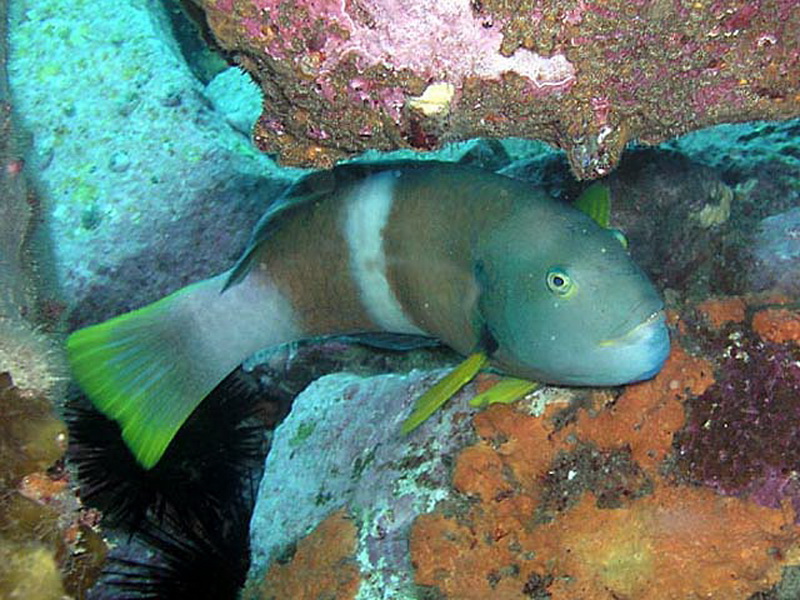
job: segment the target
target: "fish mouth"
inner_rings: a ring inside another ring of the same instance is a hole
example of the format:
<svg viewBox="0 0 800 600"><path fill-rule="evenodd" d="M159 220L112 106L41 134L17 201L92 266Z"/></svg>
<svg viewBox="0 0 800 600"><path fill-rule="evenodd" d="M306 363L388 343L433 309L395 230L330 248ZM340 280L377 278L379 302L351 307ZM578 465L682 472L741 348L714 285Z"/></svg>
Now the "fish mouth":
<svg viewBox="0 0 800 600"><path fill-rule="evenodd" d="M601 347L608 347L637 342L647 330L653 327L662 326L665 322L665 314L663 308L655 311L642 321L620 336L600 341L598 345Z"/></svg>

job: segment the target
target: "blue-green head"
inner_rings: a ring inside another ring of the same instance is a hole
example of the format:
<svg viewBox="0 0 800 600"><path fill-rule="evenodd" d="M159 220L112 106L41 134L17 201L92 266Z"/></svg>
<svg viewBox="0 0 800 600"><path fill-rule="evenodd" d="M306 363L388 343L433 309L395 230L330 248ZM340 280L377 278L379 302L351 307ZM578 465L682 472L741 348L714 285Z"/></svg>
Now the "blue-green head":
<svg viewBox="0 0 800 600"><path fill-rule="evenodd" d="M663 301L650 280L632 260L616 232L601 227L583 213L569 206L537 202L517 211L486 234L478 245L477 276L480 287L479 310L482 323L494 346L493 361L510 374L549 383L592 386L619 385L651 378L660 370L669 352L669 338L663 311Z"/></svg>

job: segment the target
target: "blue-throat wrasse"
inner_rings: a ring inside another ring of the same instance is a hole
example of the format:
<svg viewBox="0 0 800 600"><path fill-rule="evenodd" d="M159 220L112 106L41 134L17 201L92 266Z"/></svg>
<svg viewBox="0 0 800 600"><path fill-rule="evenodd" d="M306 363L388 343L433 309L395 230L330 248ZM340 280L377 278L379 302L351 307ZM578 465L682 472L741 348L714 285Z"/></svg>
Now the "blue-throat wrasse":
<svg viewBox="0 0 800 600"><path fill-rule="evenodd" d="M474 168L438 162L404 162L372 165L352 164L312 174L297 182L259 222L247 250L231 270L182 289L150 305L73 333L67 341L68 357L76 380L99 410L119 422L126 443L145 469L155 465L185 420L213 388L249 355L265 347L312 337L359 332L388 332L433 336L468 358L422 397L401 430L410 432L486 364L511 376L498 387L497 399L518 397L534 387L534 382L580 386L613 386L651 378L660 370L670 349L660 294L628 255L619 233L602 226L586 214L608 214L594 205L604 196L593 186L576 207L557 202L528 184Z"/></svg>

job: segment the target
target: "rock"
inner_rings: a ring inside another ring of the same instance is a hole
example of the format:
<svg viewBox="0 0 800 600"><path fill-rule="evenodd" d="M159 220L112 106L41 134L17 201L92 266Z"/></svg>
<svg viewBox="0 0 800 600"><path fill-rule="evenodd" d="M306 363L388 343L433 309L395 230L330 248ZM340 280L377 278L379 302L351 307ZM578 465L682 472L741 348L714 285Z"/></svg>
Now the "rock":
<svg viewBox="0 0 800 600"><path fill-rule="evenodd" d="M287 573L295 548L310 542L300 541L318 526L328 528L337 514L352 519L356 527L357 547L344 553L352 555L361 577L358 598L416 598L407 540L415 517L458 501L451 484L452 459L460 449L475 441L470 416L478 412L466 402L476 394L478 383L470 383L408 437L400 434L400 424L409 415L416 398L446 371L413 371L406 375L394 374L364 377L343 373L324 376L312 384L296 398L290 414L275 431L251 523L251 569L247 589L256 596L261 587L287 589L286 580L319 575L305 571L306 559L299 560L294 573ZM571 397L563 390L547 388L516 406L523 412L539 414L546 403ZM324 543L319 543L318 564L326 564Z"/></svg>
<svg viewBox="0 0 800 600"><path fill-rule="evenodd" d="M724 591L726 597L744 599L773 585L788 586L786 570L800 534L796 524L798 487L794 481L798 384L797 347L791 334L800 322L796 310L766 308L775 299L730 297L686 307L672 318L678 324L670 359L655 379L618 389L569 390L550 388L521 402L474 411L466 402L484 382L470 384L429 422L404 439L396 432L417 396L438 373L360 377L344 374L322 377L298 397L292 413L276 431L251 525L252 567L244 598L316 597L323 590L343 598L363 600L433 597L472 600L494 597L606 598L608 594L657 600L665 588L681 598ZM742 539L755 552L742 554ZM774 438L774 447L765 448L762 440Z"/></svg>
<svg viewBox="0 0 800 600"><path fill-rule="evenodd" d="M249 75L239 68L229 68L218 74L205 88L204 94L212 103L219 114L223 115L229 124L235 129L244 135L249 137L261 109L261 92Z"/></svg>
<svg viewBox="0 0 800 600"><path fill-rule="evenodd" d="M754 290L763 290L773 288L795 296L800 293L800 208L795 208L786 212L768 217L761 221L755 240L753 251L755 261L748 270L749 280Z"/></svg>
<svg viewBox="0 0 800 600"><path fill-rule="evenodd" d="M498 1L368 0L353 4L312 1L202 0L209 24L221 46L234 54L262 85L266 100L254 137L263 151L278 153L285 164L321 167L369 148L388 150L403 147L429 151L450 141L479 137L523 137L543 140L564 149L574 173L580 180L605 175L616 165L628 140L657 143L682 133L722 122L797 117L800 111L796 73L799 66L800 12L795 3L775 0L754 4L743 0L687 4L632 4L623 0L557 3L534 0Z"/></svg>
<svg viewBox="0 0 800 600"><path fill-rule="evenodd" d="M465 402L465 394L460 394L450 401L450 410L438 412L417 431L408 436L400 435L400 424L408 414L415 398L443 372L426 373L415 371L408 375L386 375L364 378L344 373L326 376L315 382L296 398L291 413L276 431L264 473L251 523L251 586L259 583L270 564L287 553L293 544L335 511L344 508L349 514L358 516L359 526L357 558L360 570L372 576L361 584L380 591L383 597L401 597L401 590L408 590L412 579L406 539L412 520L444 498L449 475L448 457L472 436L469 429L456 426L471 410Z"/></svg>
<svg viewBox="0 0 800 600"><path fill-rule="evenodd" d="M299 173L278 169L270 159L254 151L246 135L229 124L246 118L218 111L204 95L205 88L189 69L175 41L164 33L171 31L161 5L99 1L88 11L80 3L32 3L20 9L12 28L9 72L17 106L26 128L32 132L31 165L39 175L52 243L52 270L65 302L70 306L69 324L78 327L148 303L183 285L229 268L244 246L253 226L268 205Z"/></svg>

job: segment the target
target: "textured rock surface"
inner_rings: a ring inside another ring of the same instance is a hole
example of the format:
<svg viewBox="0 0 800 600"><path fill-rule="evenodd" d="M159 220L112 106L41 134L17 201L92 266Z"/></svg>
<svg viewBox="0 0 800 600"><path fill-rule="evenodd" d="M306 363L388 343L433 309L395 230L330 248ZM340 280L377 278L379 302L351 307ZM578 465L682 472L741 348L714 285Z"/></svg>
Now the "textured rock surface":
<svg viewBox="0 0 800 600"><path fill-rule="evenodd" d="M39 196L32 185L32 171L25 161L26 133L20 125L20 114L13 102L8 82L7 65L7 4L0 5L0 373L8 372L17 387L50 399L57 397L57 383L63 378L64 368L54 344L43 331L53 325L49 311L50 304L42 290L42 262L43 257L40 225L42 209Z"/></svg>
<svg viewBox="0 0 800 600"><path fill-rule="evenodd" d="M756 260L750 272L751 283L756 290L775 287L796 296L800 293L800 208L795 208L785 212L764 218L761 222L757 234L753 254Z"/></svg>
<svg viewBox="0 0 800 600"><path fill-rule="evenodd" d="M775 122L760 122L725 124L687 134L671 141L666 145L697 161L712 167L721 172L727 177L750 178L763 172L767 165L781 165L789 168L786 173L797 172L800 168L800 150L796 141L800 135L800 120L792 119L787 121Z"/></svg>
<svg viewBox="0 0 800 600"><path fill-rule="evenodd" d="M399 434L400 423L408 415L415 398L444 372L414 372L408 375L386 375L364 378L348 374L327 375L314 383L297 398L290 414L277 430L266 465L251 526L252 561L250 587L254 590L262 586L265 570L277 560L287 565L294 554L294 545L334 512L342 509L356 521L358 541L353 556L361 576L358 598L413 598L414 594L407 540L412 521L448 497L453 454L473 439L471 428L465 426L468 415L475 412L465 401L475 390L473 383L451 401L446 411L440 411L409 437ZM315 573L295 572L293 577L315 577ZM274 588L276 583L267 576L266 588ZM292 576L285 572L280 576L284 581ZM320 552L319 563L326 563Z"/></svg>
<svg viewBox="0 0 800 600"><path fill-rule="evenodd" d="M63 377L60 355L42 329L39 279L31 246L38 221L38 200L32 190L23 155L25 137L14 114L6 73L7 2L0 2L0 597L42 600L75 597L95 579L106 552L105 543L94 529L91 515L80 507L61 462L66 444L65 425L55 416L53 401L61 390L57 384Z"/></svg>
<svg viewBox="0 0 800 600"><path fill-rule="evenodd" d="M93 2L90 11L81 3L22 1L15 6L10 39L9 74L14 101L33 139L29 164L38 174L40 191L53 244L52 268L66 304L75 307L70 319L73 325L96 321L153 300L186 283L228 268L241 250L253 225L269 202L290 182L292 171L276 169L274 163L253 149L242 129L240 109L222 110L218 84L210 84L209 94L187 66L159 4L109 1ZM247 81L239 83L238 106L247 96ZM250 99L258 103L258 90L250 84Z"/></svg>
<svg viewBox="0 0 800 600"><path fill-rule="evenodd" d="M796 304L779 295L709 300L698 307L702 320L687 318L683 327L699 332L706 353L716 362L717 383L686 403L687 424L674 436L678 470L693 481L702 483L726 495L749 498L762 505L777 509L785 499L791 501L796 515L800 517L800 487L796 474L800 466L800 453L796 433L800 423L800 318ZM731 303L738 299L739 307Z"/></svg>
<svg viewBox="0 0 800 600"><path fill-rule="evenodd" d="M465 442L469 432L454 433L452 423L460 421L464 410L439 414L415 436L402 437L398 429L414 399L432 378L418 372L408 376L391 375L363 378L347 374L326 376L314 383L295 400L291 413L276 431L274 442L267 460L251 525L252 582L259 582L269 564L332 513L343 508L357 517L361 525L357 553L360 571L373 573L372 586L387 598L404 591L407 595L411 581L406 539L412 521L419 514L429 510L446 495L444 490L448 476L448 455ZM453 400L454 406L462 405L463 396Z"/></svg>
<svg viewBox="0 0 800 600"><path fill-rule="evenodd" d="M150 12L137 4L97 3L91 14L69 3L24 2L16 5L10 62L15 100L33 137L28 165L39 172L38 195L53 238L51 269L63 293L63 303L44 298L53 315L68 306L71 326L86 324L144 304L184 284L229 267L266 205L297 173L278 169L245 139L259 111L259 89L234 70L223 71L205 85L187 65L157 5ZM666 284L672 286L681 269L705 277L705 269L686 268L707 239L726 245L705 262L713 271L738 243L730 234L731 226L746 211L753 231L759 220L797 205L795 178L797 121L782 123L724 126L711 134L688 136L674 143L674 147L722 172L744 202L733 201L731 220L721 227L701 231L693 221L684 237L690 241L662 267L670 272ZM551 192L566 199L579 187L567 172L563 157L539 151L539 161L510 164L508 174L548 185ZM506 140L501 144L451 145L436 156L448 160L466 159L495 169L534 153L535 145ZM670 193L684 209L704 199L675 195L695 180L677 181ZM674 229L683 225L686 210L659 202ZM722 281L711 288L722 293L741 293L738 282ZM654 219L647 196L641 193L643 223ZM754 278L777 270L759 268ZM634 230L635 254L642 248ZM665 171L660 180L667 185L670 174ZM647 251L659 262L655 246ZM760 285L775 283L761 276ZM726 273L743 273L735 266Z"/></svg>
<svg viewBox="0 0 800 600"><path fill-rule="evenodd" d="M566 149L573 171L581 178L601 176L615 165L627 140L635 139L652 144L691 130L721 122L800 115L800 87L796 75L800 62L800 8L791 0L688 2L643 2L579 0L449 1L370 0L354 3L301 0L202 0L210 25L222 45L234 53L261 84L265 96L264 109L255 131L256 143L266 152L277 152L287 164L323 166L366 148L391 149L401 147L430 149L455 138L516 136L541 139Z"/></svg>

